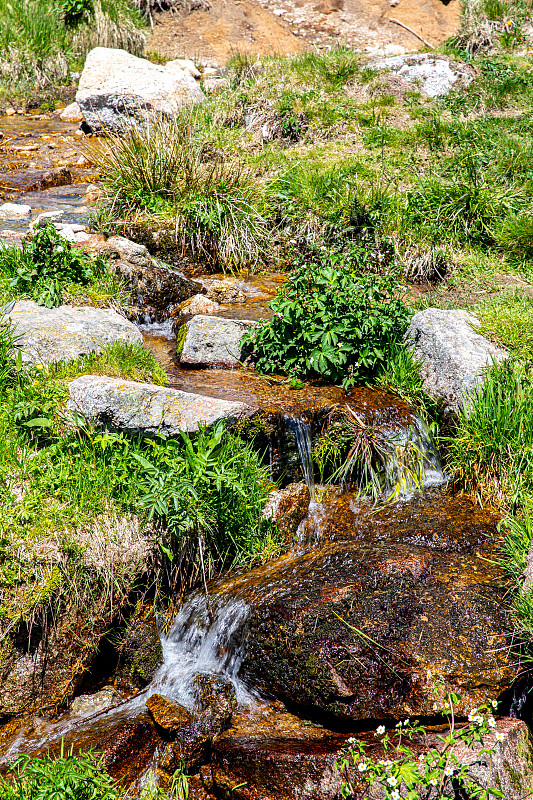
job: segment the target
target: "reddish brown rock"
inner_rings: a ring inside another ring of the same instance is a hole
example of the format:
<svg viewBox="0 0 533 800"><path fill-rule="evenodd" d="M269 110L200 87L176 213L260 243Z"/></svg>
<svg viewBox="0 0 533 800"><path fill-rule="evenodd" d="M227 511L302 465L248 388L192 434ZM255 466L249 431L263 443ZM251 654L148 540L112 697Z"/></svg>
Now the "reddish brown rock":
<svg viewBox="0 0 533 800"><path fill-rule="evenodd" d="M302 521L308 513L310 501L310 491L305 483L294 483L288 485L284 490L271 492L263 513L263 518L272 520L282 535L288 540L293 537Z"/></svg>
<svg viewBox="0 0 533 800"><path fill-rule="evenodd" d="M451 553L409 544L381 541L336 543L292 558L291 564L281 559L278 573L270 565L267 592L262 600L259 587L255 587L243 670L247 682L310 714L324 713L342 720L391 719L434 713L433 675L443 676L445 690L456 692L463 698L459 711L465 712L488 696L496 698L513 684L519 669L509 649L512 626L505 607L502 575L494 565L474 555Z"/></svg>
<svg viewBox="0 0 533 800"><path fill-rule="evenodd" d="M155 723L169 733L175 733L185 726L191 724L193 717L191 713L185 708L179 704L159 694L154 694L147 699L146 706Z"/></svg>

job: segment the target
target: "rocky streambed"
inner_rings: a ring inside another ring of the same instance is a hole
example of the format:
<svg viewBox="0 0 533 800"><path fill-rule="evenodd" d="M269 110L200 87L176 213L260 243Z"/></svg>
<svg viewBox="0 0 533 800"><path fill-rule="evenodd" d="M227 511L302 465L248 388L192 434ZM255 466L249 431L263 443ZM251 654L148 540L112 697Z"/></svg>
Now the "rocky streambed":
<svg viewBox="0 0 533 800"><path fill-rule="evenodd" d="M69 386L71 408L113 430L173 436L224 419L232 425L255 426L272 475L284 488L271 498L270 511L287 537L286 553L259 567L212 581L206 589L186 595L166 617L145 604L135 610L118 649L72 647L72 618L65 621L57 637L37 644L28 636L3 672L0 754L4 768L18 753L101 750L109 771L127 786L139 789L151 771L165 787L176 769L185 763L193 797L256 800L272 798L338 798L344 777L335 767L337 753L356 734L377 754L375 727L393 728L402 717L423 717L433 738L443 731L439 709L446 691L462 696L455 711L464 719L472 707L488 699L499 700L501 716L488 744L495 749L492 766L506 798L520 798L533 779L527 719L530 681L522 671L507 610L504 577L498 565L498 517L453 494L427 431L405 403L390 394L359 387L348 392L315 384L293 389L286 381L261 378L241 364L247 359L240 345L241 332L268 313L267 305L284 276L237 279L203 274L188 278L121 237L107 240L88 234L84 246L110 255L110 264L132 291L132 305L122 310L63 307L50 311L28 301L17 303L8 315L18 327L26 357L38 364L95 351L111 340L143 341L155 352L170 378L168 388L92 375L75 379ZM403 487L398 500L381 506L337 486L317 486L311 451L327 415L342 405L366 424L376 425L390 445L386 475ZM481 368L498 353L455 312L442 323L431 314L413 320L413 337L422 349L428 385L452 411L470 391ZM80 173L76 196L25 184L24 200L36 210L66 213L67 222L84 221L80 185L90 175ZM416 486L405 473L398 450L413 440L422 456L422 473ZM488 760L475 749L464 754L465 762L485 775ZM60 711L46 717L41 710L55 705L58 683L69 687ZM24 122L13 142L47 136L33 127L25 138ZM27 227L27 219L12 226L10 240ZM11 183L4 199L13 199L22 188ZM434 677L442 681L441 696L435 698ZM104 619L100 634L116 621ZM53 159L42 166L59 169Z"/></svg>

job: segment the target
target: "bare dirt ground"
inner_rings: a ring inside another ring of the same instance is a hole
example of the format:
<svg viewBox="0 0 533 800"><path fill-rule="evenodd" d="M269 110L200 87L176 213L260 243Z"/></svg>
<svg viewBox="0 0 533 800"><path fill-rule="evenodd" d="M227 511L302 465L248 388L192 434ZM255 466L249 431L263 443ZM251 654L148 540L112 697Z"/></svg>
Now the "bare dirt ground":
<svg viewBox="0 0 533 800"><path fill-rule="evenodd" d="M292 53L310 47L326 47L333 44L344 44L371 54L394 54L421 49L424 45L420 39L391 20L401 22L432 46L438 46L456 31L460 14L460 0L450 0L446 6L439 0L211 0L209 8L183 9L164 12L154 17L154 28L148 40L147 49L166 58L186 57L200 60L206 64L222 65L234 50L259 55Z"/></svg>

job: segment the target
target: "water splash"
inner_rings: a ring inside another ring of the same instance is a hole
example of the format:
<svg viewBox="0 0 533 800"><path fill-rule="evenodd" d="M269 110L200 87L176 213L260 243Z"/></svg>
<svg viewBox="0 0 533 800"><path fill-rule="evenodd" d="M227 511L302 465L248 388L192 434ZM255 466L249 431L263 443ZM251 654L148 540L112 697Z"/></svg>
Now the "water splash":
<svg viewBox="0 0 533 800"><path fill-rule="evenodd" d="M242 598L228 596L213 596L208 600L203 592L198 592L189 598L178 613L169 632L161 637L164 661L149 687L144 699L154 693L162 694L191 709L194 701L193 690L193 678L199 673L224 676L233 683L239 705L252 705L255 698L244 685L238 676L243 657L246 626L249 614L249 606Z"/></svg>
<svg viewBox="0 0 533 800"><path fill-rule="evenodd" d="M296 417L291 415L285 417L287 426L293 435L296 442L301 464L304 479L310 491L311 501L315 500L314 470L311 451L311 427L308 421L303 417Z"/></svg>
<svg viewBox="0 0 533 800"><path fill-rule="evenodd" d="M391 437L385 440L383 448L383 466L382 491L384 498L388 501L397 498L408 499L416 492L428 487L442 484L445 480L440 457L428 428L420 418L414 416L411 423L408 427L394 433Z"/></svg>

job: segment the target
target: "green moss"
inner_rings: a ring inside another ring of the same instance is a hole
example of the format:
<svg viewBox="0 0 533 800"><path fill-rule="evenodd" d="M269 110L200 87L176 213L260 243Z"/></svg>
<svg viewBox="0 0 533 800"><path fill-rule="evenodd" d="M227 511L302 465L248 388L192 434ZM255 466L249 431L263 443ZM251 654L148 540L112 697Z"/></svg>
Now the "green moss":
<svg viewBox="0 0 533 800"><path fill-rule="evenodd" d="M176 336L176 357L179 362L187 334L187 325L183 323L178 329Z"/></svg>
<svg viewBox="0 0 533 800"><path fill-rule="evenodd" d="M523 789L523 785L521 777L511 766L508 760L506 758L504 761L504 767L509 777L512 786L516 793L520 795Z"/></svg>

